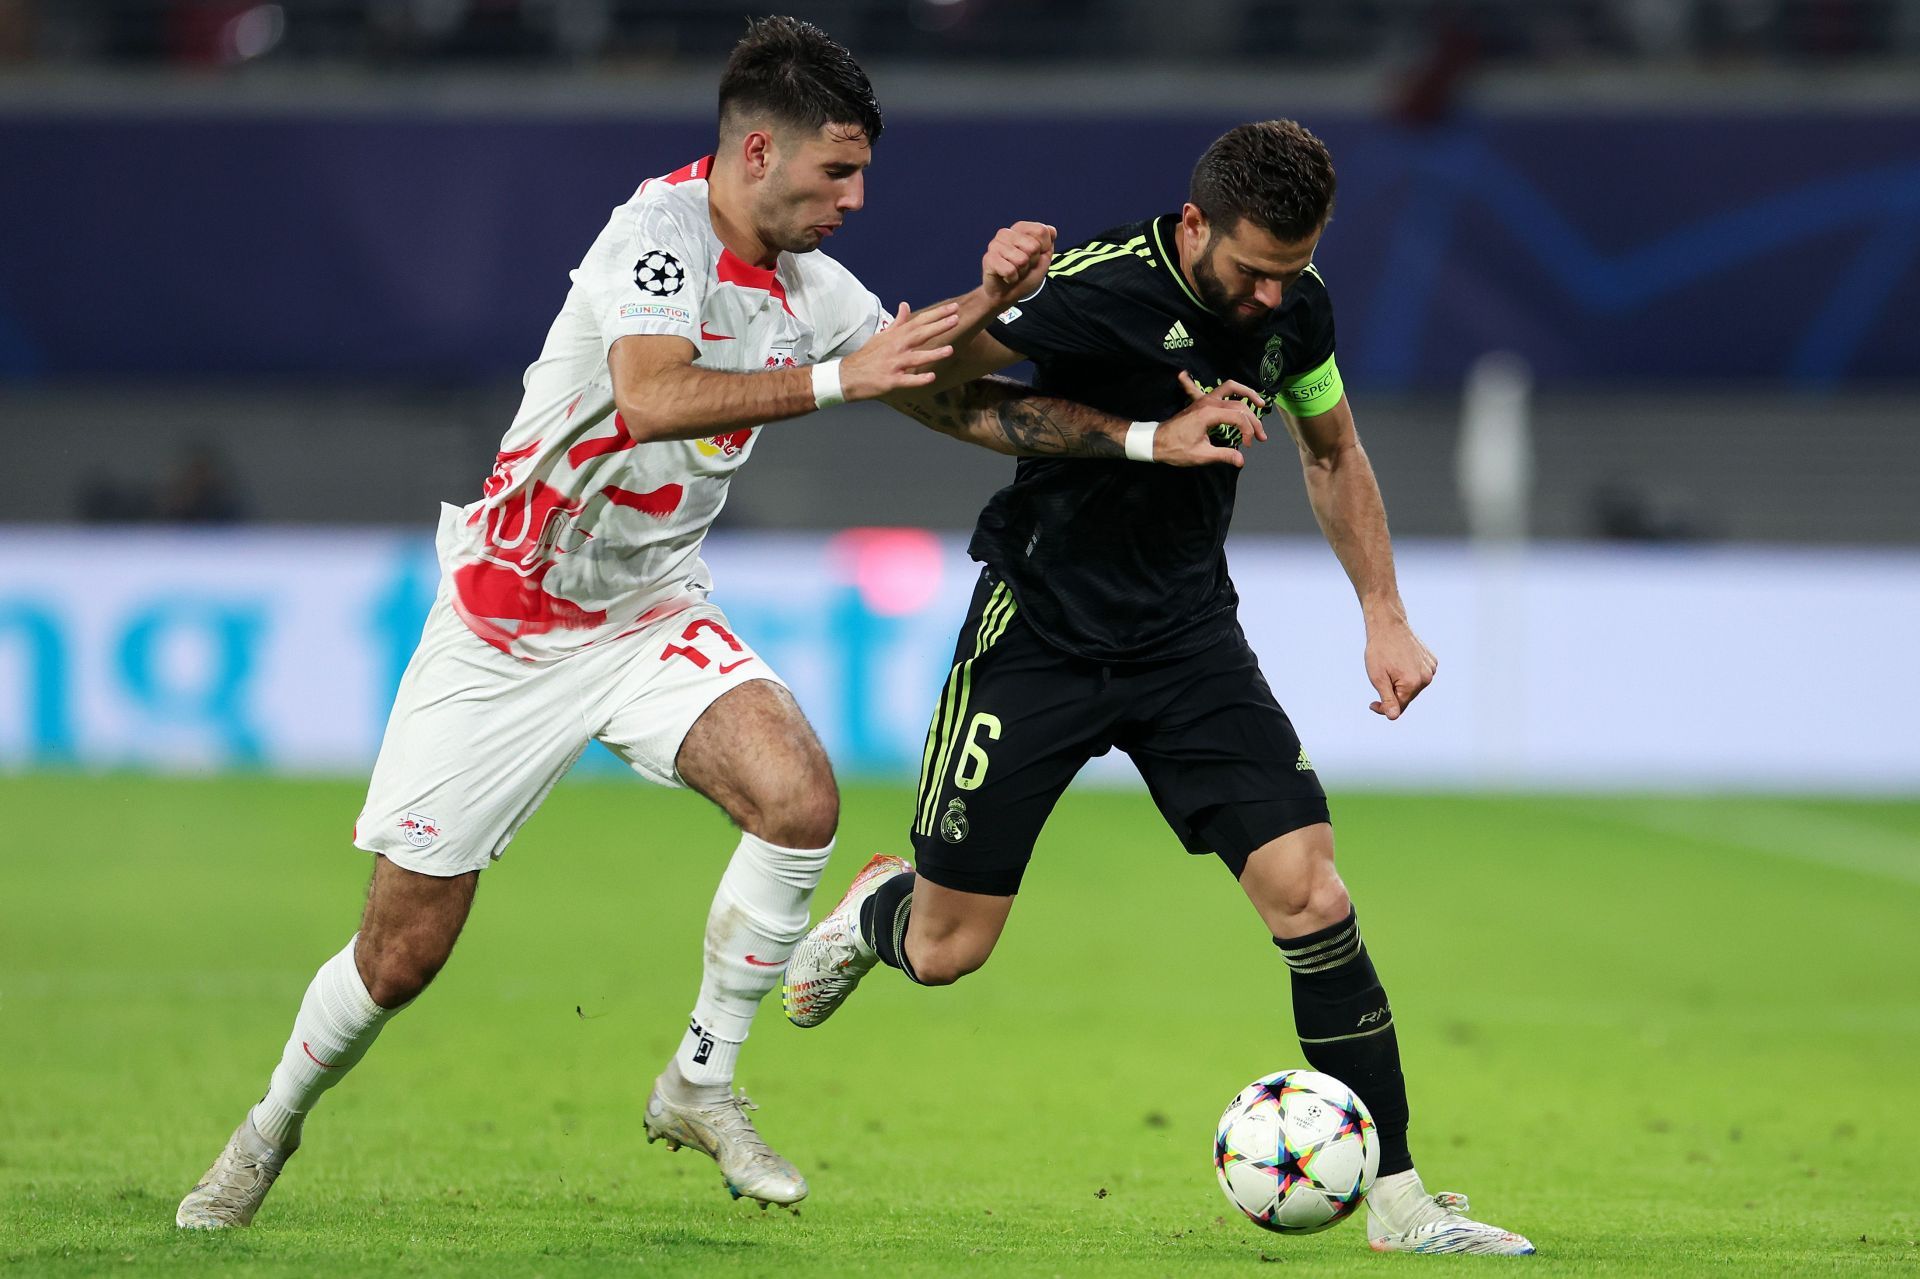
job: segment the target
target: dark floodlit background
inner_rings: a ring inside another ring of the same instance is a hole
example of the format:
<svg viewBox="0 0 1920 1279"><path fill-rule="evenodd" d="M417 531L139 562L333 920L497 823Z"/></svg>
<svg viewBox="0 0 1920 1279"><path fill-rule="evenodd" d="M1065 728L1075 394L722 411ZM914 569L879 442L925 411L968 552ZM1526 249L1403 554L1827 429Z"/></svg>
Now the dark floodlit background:
<svg viewBox="0 0 1920 1279"><path fill-rule="evenodd" d="M1391 734L1365 714L1356 611L1313 523L1284 443L1256 454L1243 481L1232 554L1252 634L1331 783L1913 790L1920 782L1911 661L1920 622L1920 0L1186 0L1182 1L847 0L795 5L861 56L889 114L864 209L830 247L884 298L924 303L967 288L991 231L1018 216L1055 222L1067 243L1181 202L1193 158L1222 129L1249 118L1296 116L1328 140L1342 175L1338 213L1318 259L1338 307L1340 365L1388 499L1413 619L1442 657L1442 682ZM720 5L609 0L0 0L0 734L0 767L258 768L355 776L364 769L436 578L428 538L438 501L472 501L575 261L636 184L709 150L714 82L745 15ZM853 408L764 431L712 544L721 602L797 687L843 771L897 775L912 762L970 576L958 536L1011 463L946 441L885 410Z"/></svg>

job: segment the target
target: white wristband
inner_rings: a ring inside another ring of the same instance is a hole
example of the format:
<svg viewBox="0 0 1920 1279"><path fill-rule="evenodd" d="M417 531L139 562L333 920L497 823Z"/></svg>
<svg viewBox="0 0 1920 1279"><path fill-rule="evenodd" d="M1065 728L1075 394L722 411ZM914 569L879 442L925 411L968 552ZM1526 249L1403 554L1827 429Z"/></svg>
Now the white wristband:
<svg viewBox="0 0 1920 1279"><path fill-rule="evenodd" d="M816 409L825 409L844 404L845 400L841 380L841 360L835 359L811 365L811 381Z"/></svg>
<svg viewBox="0 0 1920 1279"><path fill-rule="evenodd" d="M1134 422L1128 429L1125 441L1125 456L1130 460L1149 463L1154 461L1154 438L1160 424L1156 422L1142 422Z"/></svg>

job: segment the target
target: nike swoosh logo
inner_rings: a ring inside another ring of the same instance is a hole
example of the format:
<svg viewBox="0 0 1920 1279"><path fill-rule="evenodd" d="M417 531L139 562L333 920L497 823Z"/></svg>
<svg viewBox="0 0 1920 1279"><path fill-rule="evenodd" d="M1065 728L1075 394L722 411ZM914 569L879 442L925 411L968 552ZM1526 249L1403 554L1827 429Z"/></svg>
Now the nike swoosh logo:
<svg viewBox="0 0 1920 1279"><path fill-rule="evenodd" d="M767 967L781 967L785 965L785 960L768 961L762 960L752 954L748 954L743 957L748 965Z"/></svg>
<svg viewBox="0 0 1920 1279"><path fill-rule="evenodd" d="M722 665L717 668L717 673L725 675L745 664L754 660L753 656L748 656L731 663Z"/></svg>
<svg viewBox="0 0 1920 1279"><path fill-rule="evenodd" d="M710 332L703 321L700 328L700 337L704 340L712 341L729 340L733 340L733 335L723 335Z"/></svg>
<svg viewBox="0 0 1920 1279"><path fill-rule="evenodd" d="M321 1060L312 1052L308 1042L302 1041L302 1047L311 1060L324 1069L334 1069L339 1068L338 1063L328 1063Z"/></svg>

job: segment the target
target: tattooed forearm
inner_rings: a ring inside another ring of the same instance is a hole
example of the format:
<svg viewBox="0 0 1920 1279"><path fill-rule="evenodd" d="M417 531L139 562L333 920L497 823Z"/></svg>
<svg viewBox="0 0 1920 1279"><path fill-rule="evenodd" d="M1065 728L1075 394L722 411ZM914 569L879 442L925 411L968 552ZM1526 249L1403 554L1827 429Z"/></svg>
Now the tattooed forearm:
<svg viewBox="0 0 1920 1279"><path fill-rule="evenodd" d="M1090 428L1084 422L1079 428L1058 419L1072 416L1071 410L1092 411L1071 403L1060 403L1061 412L1057 417L1044 402L1033 400L1010 400L997 405L995 414L1001 433L1017 454L1029 456L1065 456L1124 457L1124 444L1103 433L1096 424Z"/></svg>
<svg viewBox="0 0 1920 1279"><path fill-rule="evenodd" d="M1075 402L1035 395L1031 388L1005 379L988 378L930 394L907 393L889 397L891 403L934 430L989 449L1018 456L1124 457L1125 421Z"/></svg>
<svg viewBox="0 0 1920 1279"><path fill-rule="evenodd" d="M897 394L888 398L893 405L933 429L946 434L963 434L965 421L959 401L959 391L965 387L925 395Z"/></svg>

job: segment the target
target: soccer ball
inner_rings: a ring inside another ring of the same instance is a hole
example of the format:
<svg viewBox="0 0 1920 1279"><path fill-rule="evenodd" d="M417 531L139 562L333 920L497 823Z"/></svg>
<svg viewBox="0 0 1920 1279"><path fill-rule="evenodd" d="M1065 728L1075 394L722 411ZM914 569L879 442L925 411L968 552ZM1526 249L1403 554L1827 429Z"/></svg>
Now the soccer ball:
<svg viewBox="0 0 1920 1279"><path fill-rule="evenodd" d="M1243 1089L1228 1106L1220 1120L1214 1144L1214 1161L1220 1184L1228 1199L1256 1224L1278 1233L1316 1233L1340 1221L1358 1209L1375 1178L1380 1154L1373 1120L1361 1100L1340 1080L1311 1070L1293 1069L1264 1076Z"/></svg>

